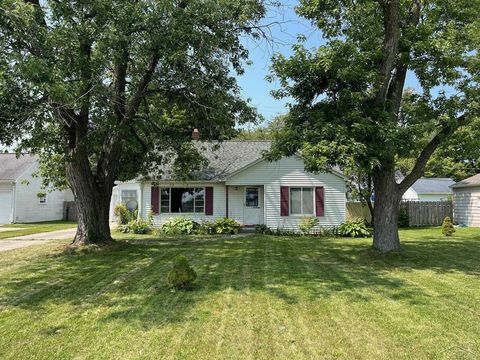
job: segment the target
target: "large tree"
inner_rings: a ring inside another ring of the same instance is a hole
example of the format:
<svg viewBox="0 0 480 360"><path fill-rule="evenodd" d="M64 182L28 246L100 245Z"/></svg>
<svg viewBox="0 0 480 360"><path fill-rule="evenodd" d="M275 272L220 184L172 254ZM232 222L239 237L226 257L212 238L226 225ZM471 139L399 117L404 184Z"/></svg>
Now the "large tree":
<svg viewBox="0 0 480 360"><path fill-rule="evenodd" d="M383 252L400 250L397 223L399 204L402 195L423 173L427 162L436 148L447 140L458 128L478 115L480 68L479 48L480 44L479 0L301 0L296 11L317 26L326 43L315 49L306 49L301 40L293 49L294 53L289 59L278 54L274 59L272 75L280 80L282 88L274 94L279 97L292 97L294 101L282 136L278 139L272 157L301 150L308 170L317 171L338 165L372 178L375 194L375 220L373 246ZM415 159L410 171L400 183L395 182L396 160L410 157ZM405 89L407 77L418 82L418 89Z"/></svg>
<svg viewBox="0 0 480 360"><path fill-rule="evenodd" d="M220 139L233 135L235 123L253 120L257 115L241 97L234 75L242 72L242 65L248 53L241 43L241 36L248 34L256 37L261 30L256 24L265 11L261 0L174 0L80 0L76 1L32 0L3 0L0 5L0 111L2 124L0 135L4 142L17 141L20 149L40 154L44 172L59 181L64 173L77 201L79 225L74 243L97 243L111 240L108 218L111 193L115 180L129 178L175 155L187 153L186 158L191 158L190 136L193 128L198 128L203 139Z"/></svg>

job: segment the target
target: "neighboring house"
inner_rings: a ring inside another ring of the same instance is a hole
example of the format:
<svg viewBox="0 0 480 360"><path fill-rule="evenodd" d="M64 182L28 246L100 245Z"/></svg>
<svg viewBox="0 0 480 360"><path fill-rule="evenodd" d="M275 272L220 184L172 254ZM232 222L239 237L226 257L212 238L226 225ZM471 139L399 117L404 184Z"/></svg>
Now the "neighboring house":
<svg viewBox="0 0 480 360"><path fill-rule="evenodd" d="M452 179L448 178L420 178L406 191L402 197L403 200L410 201L447 201L452 199L452 189L449 187L455 183Z"/></svg>
<svg viewBox="0 0 480 360"><path fill-rule="evenodd" d="M461 181L451 186L453 190L454 216L455 223L473 227L480 227L480 174L478 174Z"/></svg>
<svg viewBox="0 0 480 360"><path fill-rule="evenodd" d="M270 149L270 141L226 141L218 144L218 149L211 143L196 142L196 146L200 147L202 155L208 159L209 165L204 169L191 181L179 181L173 178L168 168L164 167L162 178L154 182L144 179L120 183L114 188L111 207L122 202L132 209L138 207L140 216L146 218L151 211L154 224L159 225L171 217L182 216L200 221L226 217L233 218L246 227L263 224L273 229L284 229L297 230L300 219L305 216L318 216L321 226L336 226L345 221L345 179L340 172L312 174L304 171L304 164L300 156L284 157L278 161L270 162L263 159L263 152Z"/></svg>
<svg viewBox="0 0 480 360"><path fill-rule="evenodd" d="M60 220L63 218L63 211L64 201L69 201L73 200L73 196L70 190L64 191L47 191L41 188L41 178L32 176L38 169L38 163L36 157L26 154L17 158L16 154L6 153L0 153L0 224L47 221Z"/></svg>

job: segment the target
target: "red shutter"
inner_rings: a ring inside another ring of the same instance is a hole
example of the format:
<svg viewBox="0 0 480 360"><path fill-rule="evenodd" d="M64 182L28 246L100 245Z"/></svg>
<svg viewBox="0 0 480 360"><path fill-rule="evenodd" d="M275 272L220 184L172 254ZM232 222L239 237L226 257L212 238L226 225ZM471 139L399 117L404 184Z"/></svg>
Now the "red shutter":
<svg viewBox="0 0 480 360"><path fill-rule="evenodd" d="M157 186L152 186L151 189L151 210L153 214L159 214L159 187Z"/></svg>
<svg viewBox="0 0 480 360"><path fill-rule="evenodd" d="M316 215L317 217L324 216L324 187L315 187L315 201Z"/></svg>
<svg viewBox="0 0 480 360"><path fill-rule="evenodd" d="M289 187L287 186L281 186L280 189L280 207L281 205L280 214L282 216L289 216Z"/></svg>
<svg viewBox="0 0 480 360"><path fill-rule="evenodd" d="M205 215L213 215L213 187L205 187Z"/></svg>

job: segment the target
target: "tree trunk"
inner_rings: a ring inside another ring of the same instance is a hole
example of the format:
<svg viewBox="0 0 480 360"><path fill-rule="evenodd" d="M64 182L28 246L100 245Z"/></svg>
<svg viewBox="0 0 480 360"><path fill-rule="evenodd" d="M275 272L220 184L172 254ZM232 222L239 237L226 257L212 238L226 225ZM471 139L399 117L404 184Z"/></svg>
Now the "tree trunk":
<svg viewBox="0 0 480 360"><path fill-rule="evenodd" d="M99 184L92 173L88 163L74 160L67 164L67 175L74 195L77 208L78 225L76 234L72 244L76 245L97 244L107 243L112 241L109 224L109 210L113 184Z"/></svg>
<svg viewBox="0 0 480 360"><path fill-rule="evenodd" d="M395 176L394 167L388 168L383 168L375 171L373 179L374 183L375 193L374 220L375 218L374 228L373 247L383 253L401 250L398 231L398 222L399 208L401 195L399 195L398 185L395 180Z"/></svg>

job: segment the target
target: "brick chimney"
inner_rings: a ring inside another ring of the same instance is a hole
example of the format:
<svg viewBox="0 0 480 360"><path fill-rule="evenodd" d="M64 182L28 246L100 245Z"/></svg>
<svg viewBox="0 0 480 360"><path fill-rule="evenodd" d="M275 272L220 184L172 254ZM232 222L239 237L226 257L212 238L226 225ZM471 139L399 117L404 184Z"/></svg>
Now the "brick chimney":
<svg viewBox="0 0 480 360"><path fill-rule="evenodd" d="M200 135L199 130L195 128L192 133L192 140L198 140L200 139Z"/></svg>

